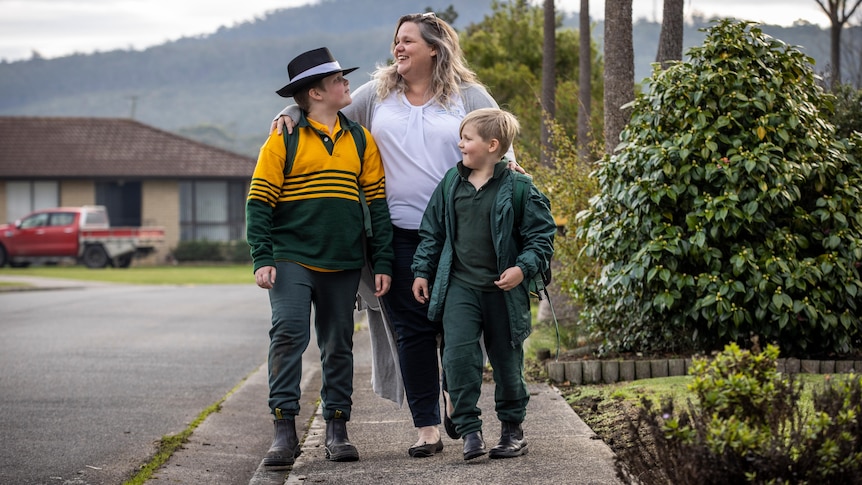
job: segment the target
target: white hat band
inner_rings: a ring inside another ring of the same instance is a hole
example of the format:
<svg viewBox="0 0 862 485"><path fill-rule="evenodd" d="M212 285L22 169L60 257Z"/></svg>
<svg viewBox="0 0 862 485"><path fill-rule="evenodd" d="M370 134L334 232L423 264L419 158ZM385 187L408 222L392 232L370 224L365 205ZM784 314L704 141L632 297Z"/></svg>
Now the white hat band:
<svg viewBox="0 0 862 485"><path fill-rule="evenodd" d="M315 75L337 71L341 71L343 70L340 65L337 61L333 61L316 66L301 73L291 80L291 84L295 82Z"/></svg>

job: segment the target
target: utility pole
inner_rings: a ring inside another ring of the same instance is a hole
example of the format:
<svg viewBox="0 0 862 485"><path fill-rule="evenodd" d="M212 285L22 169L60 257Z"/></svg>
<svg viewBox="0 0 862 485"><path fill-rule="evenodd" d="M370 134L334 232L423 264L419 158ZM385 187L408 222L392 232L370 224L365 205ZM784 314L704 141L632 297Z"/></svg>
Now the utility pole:
<svg viewBox="0 0 862 485"><path fill-rule="evenodd" d="M127 97L130 101L130 119L135 120L136 103L138 96L136 95L132 95Z"/></svg>

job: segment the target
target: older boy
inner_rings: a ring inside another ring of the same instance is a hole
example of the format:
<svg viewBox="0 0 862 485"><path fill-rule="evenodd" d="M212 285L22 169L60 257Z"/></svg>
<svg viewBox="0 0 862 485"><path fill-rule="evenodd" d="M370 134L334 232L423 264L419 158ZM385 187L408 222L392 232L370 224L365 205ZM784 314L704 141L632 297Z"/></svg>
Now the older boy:
<svg viewBox="0 0 862 485"><path fill-rule="evenodd" d="M451 418L464 441L463 458L469 460L486 454L482 432L481 411L477 406L482 384L483 356L480 340L483 336L496 387L495 398L497 415L502 424L501 439L490 451L490 458L508 458L526 454L528 449L521 425L525 417L529 395L524 378L523 342L531 331L529 281L548 264L553 253L553 240L556 229L547 198L527 180L507 168L508 160L504 157L519 129L517 118L499 109L487 108L473 111L463 119L460 130L463 159L454 169L459 176L449 173L433 193L419 229L421 239L412 267L415 277L413 292L418 302L429 302L429 319L442 320L447 342L442 359L454 408ZM514 196L520 184L529 183L529 194L520 200ZM429 280L432 276L435 282L429 294Z"/></svg>
<svg viewBox="0 0 862 485"><path fill-rule="evenodd" d="M293 97L302 110L294 145L273 133L261 149L251 183L246 207L248 240L254 262L255 281L259 287L268 289L272 312L269 357L269 405L274 416L275 440L263 459L266 466L291 466L301 451L294 421L299 409L302 355L310 340L311 305L315 310L314 322L322 365L321 411L326 422L325 457L333 461L356 461L359 457L357 449L348 439L346 423L350 418L352 402L353 362L352 347L354 302L361 270L365 263L364 218L360 190L367 201L373 232L369 244L377 296L387 293L391 280L393 252L391 248L392 230L384 191L385 179L378 148L368 132L339 112L351 102L349 83L343 76L357 68L342 69L325 47L299 54L287 66L290 82L276 93L284 97ZM353 137L365 139L364 152L360 152L362 143Z"/></svg>

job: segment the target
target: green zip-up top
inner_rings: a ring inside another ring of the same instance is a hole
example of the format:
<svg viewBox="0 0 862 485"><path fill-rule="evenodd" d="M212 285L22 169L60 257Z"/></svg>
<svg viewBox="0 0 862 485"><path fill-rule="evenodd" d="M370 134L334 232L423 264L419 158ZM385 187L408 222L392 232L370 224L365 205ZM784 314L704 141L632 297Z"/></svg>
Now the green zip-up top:
<svg viewBox="0 0 862 485"><path fill-rule="evenodd" d="M508 170L501 170L499 187L490 216L493 246L487 249L494 251L499 274L514 265L520 267L525 277L519 286L505 293L505 299L510 322L512 346L522 343L531 332L531 320L529 294L529 282L541 268L547 266L554 252L553 243L556 227L550 208L550 202L535 186L531 186L519 226L515 228L515 215L513 207L513 187L514 175ZM415 253L412 268L415 277L423 277L431 283L428 318L438 322L442 317L443 305L451 275L455 249L453 245L455 224L454 197L458 185L466 182L471 170L460 162L450 170L457 170L459 174L447 194L443 194L443 183L439 184L432 195L423 217L419 232L421 240ZM508 160L504 158L499 164L507 164Z"/></svg>

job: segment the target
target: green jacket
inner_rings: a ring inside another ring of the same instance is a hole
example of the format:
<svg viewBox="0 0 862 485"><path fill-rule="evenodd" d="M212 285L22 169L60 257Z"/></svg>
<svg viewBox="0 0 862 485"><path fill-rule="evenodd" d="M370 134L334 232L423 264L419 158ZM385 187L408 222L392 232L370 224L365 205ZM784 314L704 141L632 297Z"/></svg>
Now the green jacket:
<svg viewBox="0 0 862 485"><path fill-rule="evenodd" d="M549 200L535 186L531 186L519 227L514 227L513 186L514 175L508 169L503 175L494 205L492 227L493 249L495 253L499 272L516 265L523 271L525 278L519 287L504 293L511 327L511 344L514 346L523 342L531 332L529 282L541 269L549 264L554 251L553 242L556 231L556 224L551 213ZM412 268L415 277L426 278L431 283L428 318L438 322L442 317L443 305L448 287L454 256L452 241L454 210L453 198L458 184L463 183L470 171L460 163L450 170L458 170L460 175L447 193L443 194L443 183L439 184L432 195L423 217L419 230L421 241L415 253Z"/></svg>

